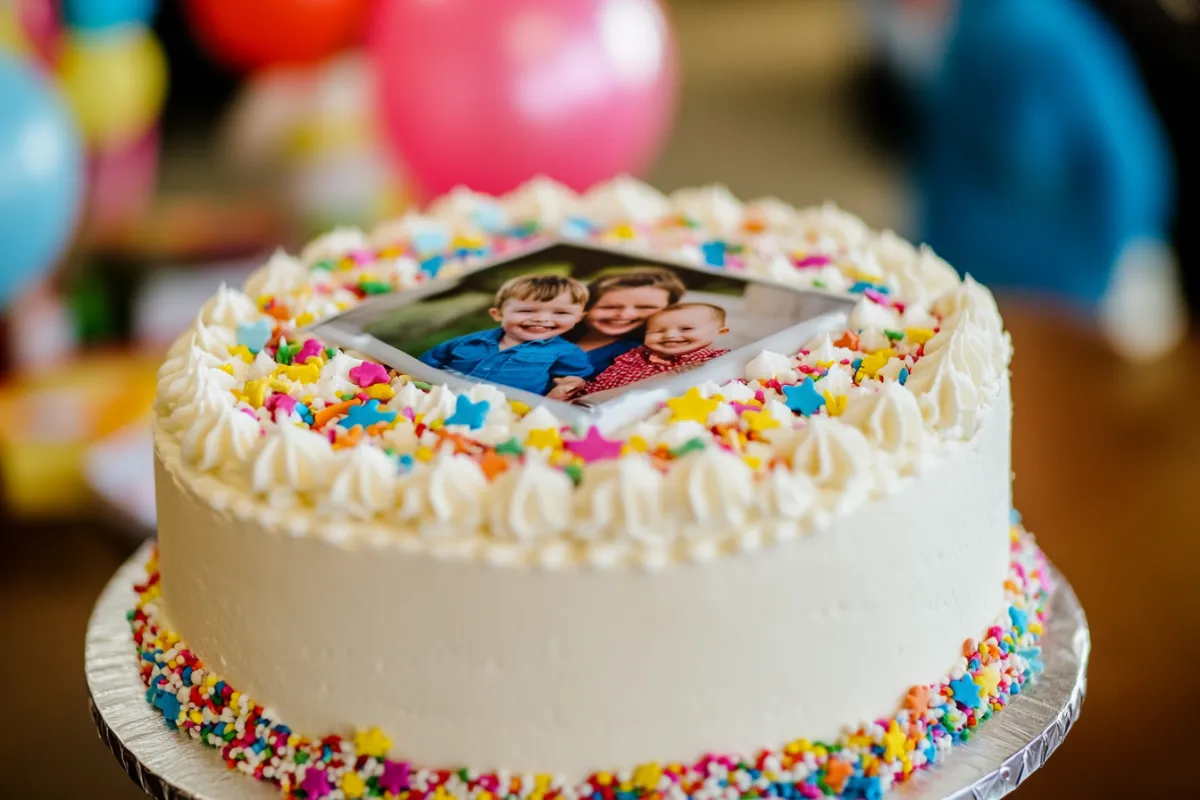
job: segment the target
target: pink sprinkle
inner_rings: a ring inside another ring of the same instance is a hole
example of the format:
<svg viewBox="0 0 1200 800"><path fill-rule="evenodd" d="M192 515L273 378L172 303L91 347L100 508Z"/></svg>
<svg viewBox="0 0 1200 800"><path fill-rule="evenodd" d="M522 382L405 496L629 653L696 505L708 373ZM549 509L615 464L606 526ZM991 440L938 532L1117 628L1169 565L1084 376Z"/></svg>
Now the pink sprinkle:
<svg viewBox="0 0 1200 800"><path fill-rule="evenodd" d="M411 421L415 419L415 410L411 407L406 407L401 411L402 415Z"/></svg>
<svg viewBox="0 0 1200 800"><path fill-rule="evenodd" d="M250 408L245 406L241 406L237 409L241 411L249 416L257 422L258 420L257 414Z"/></svg>
<svg viewBox="0 0 1200 800"><path fill-rule="evenodd" d="M389 382L389 377L386 368L374 362L364 362L348 371L350 380L360 387L365 388L376 384Z"/></svg>
<svg viewBox="0 0 1200 800"><path fill-rule="evenodd" d="M793 262L796 268L809 268L825 266L831 263L831 259L825 255L811 255Z"/></svg>
<svg viewBox="0 0 1200 800"><path fill-rule="evenodd" d="M761 403L765 404L766 400L765 392L761 388L755 392L755 399Z"/></svg>
<svg viewBox="0 0 1200 800"><path fill-rule="evenodd" d="M744 258L736 256L726 256L726 268L731 269L743 269L745 266L745 262Z"/></svg>
<svg viewBox="0 0 1200 800"><path fill-rule="evenodd" d="M362 249L364 250L356 250L349 253L348 257L358 265L362 265L372 263L375 259L375 254L368 250Z"/></svg>
<svg viewBox="0 0 1200 800"><path fill-rule="evenodd" d="M309 338L303 344L300 349L295 355L293 359L293 364L305 364L309 358L321 355L324 349L323 344L318 340L314 338Z"/></svg>
<svg viewBox="0 0 1200 800"><path fill-rule="evenodd" d="M264 405L274 418L278 410L282 410L286 415L290 415L294 410L298 402L295 398L283 393L274 393L267 398Z"/></svg>
<svg viewBox="0 0 1200 800"><path fill-rule="evenodd" d="M806 374L815 374L820 371L811 366L804 364L800 364L797 368L801 373Z"/></svg>
<svg viewBox="0 0 1200 800"><path fill-rule="evenodd" d="M866 289L863 293L867 298L880 305L887 306L889 302L886 297L875 289Z"/></svg>
<svg viewBox="0 0 1200 800"><path fill-rule="evenodd" d="M797 785L798 792L804 797L814 800L822 796L822 792L816 785L805 782Z"/></svg>

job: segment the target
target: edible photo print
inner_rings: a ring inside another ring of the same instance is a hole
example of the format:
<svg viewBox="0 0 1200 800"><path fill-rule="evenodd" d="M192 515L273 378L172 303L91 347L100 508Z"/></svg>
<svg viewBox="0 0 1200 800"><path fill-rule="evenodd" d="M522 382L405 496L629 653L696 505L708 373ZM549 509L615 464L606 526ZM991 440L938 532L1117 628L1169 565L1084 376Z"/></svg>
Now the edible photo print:
<svg viewBox="0 0 1200 800"><path fill-rule="evenodd" d="M843 325L853 301L828 293L794 289L741 277L734 273L644 257L629 251L556 241L481 264L467 272L400 293L372 298L343 314L321 321L310 330L316 335L341 346L353 348L418 379L446 384L461 390L478 381L494 384L515 400L575 406L565 417L595 416L612 408L650 405L704 380L726 381L741 375L744 364L765 349L791 353L817 332ZM616 402L634 392L643 402Z"/></svg>

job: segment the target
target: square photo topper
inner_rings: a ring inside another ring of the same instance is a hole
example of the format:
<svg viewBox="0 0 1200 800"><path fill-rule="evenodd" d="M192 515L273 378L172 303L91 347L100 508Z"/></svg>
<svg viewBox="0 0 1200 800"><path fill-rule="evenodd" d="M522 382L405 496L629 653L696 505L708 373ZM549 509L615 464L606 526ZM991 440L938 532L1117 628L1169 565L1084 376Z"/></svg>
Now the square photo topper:
<svg viewBox="0 0 1200 800"><path fill-rule="evenodd" d="M764 350L792 354L816 334L845 327L855 299L830 292L788 287L721 269L702 267L622 247L608 247L554 239L473 264L465 271L396 293L371 297L350 310L315 323L306 330L328 343L366 355L413 378L464 392L480 382L493 385L511 399L531 406L544 405L559 418L580 429L593 425L606 434L652 413L663 401L707 380L722 383L742 376L746 363Z"/></svg>

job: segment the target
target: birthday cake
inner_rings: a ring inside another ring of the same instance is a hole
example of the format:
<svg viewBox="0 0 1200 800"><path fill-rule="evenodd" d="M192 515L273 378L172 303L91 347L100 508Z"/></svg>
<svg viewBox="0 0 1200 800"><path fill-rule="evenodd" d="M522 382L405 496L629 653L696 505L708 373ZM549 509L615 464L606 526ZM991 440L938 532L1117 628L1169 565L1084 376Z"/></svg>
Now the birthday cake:
<svg viewBox="0 0 1200 800"><path fill-rule="evenodd" d="M743 204L721 186L663 194L624 176L580 196L541 178L500 199L460 190L371 232L338 228L294 255L277 252L238 289L222 287L172 348L159 376L154 434L159 542L130 618L148 700L174 728L219 750L227 764L300 798L437 797L633 800L654 797L873 797L936 761L1002 708L1035 673L1049 587L1046 563L1011 511L1009 342L990 292L937 258L830 205L801 211L773 199Z"/></svg>

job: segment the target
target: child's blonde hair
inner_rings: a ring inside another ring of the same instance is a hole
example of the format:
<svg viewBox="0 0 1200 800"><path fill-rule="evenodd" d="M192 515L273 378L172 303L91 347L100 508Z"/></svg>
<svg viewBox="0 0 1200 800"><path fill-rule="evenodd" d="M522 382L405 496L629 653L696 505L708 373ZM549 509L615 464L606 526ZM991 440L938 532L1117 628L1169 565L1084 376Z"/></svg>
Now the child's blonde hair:
<svg viewBox="0 0 1200 800"><path fill-rule="evenodd" d="M719 324L724 328L726 321L726 312L724 308L713 304L700 302L689 302L685 303L678 303L667 307L656 312L646 319L647 324L656 316L670 312L690 308L702 308L707 309L712 312L717 319Z"/></svg>
<svg viewBox="0 0 1200 800"><path fill-rule="evenodd" d="M589 283L590 296L586 307L590 310L605 293L616 289L649 287L662 289L667 292L669 304L675 304L686 291L685 285L675 272L665 268L650 266L641 266L598 278Z"/></svg>
<svg viewBox="0 0 1200 800"><path fill-rule="evenodd" d="M494 307L501 308L506 301L514 299L518 300L543 302L552 300L565 292L569 292L573 303L585 305L589 297L589 290L584 284L573 278L550 274L528 274L515 277L505 282L497 291L494 301Z"/></svg>

